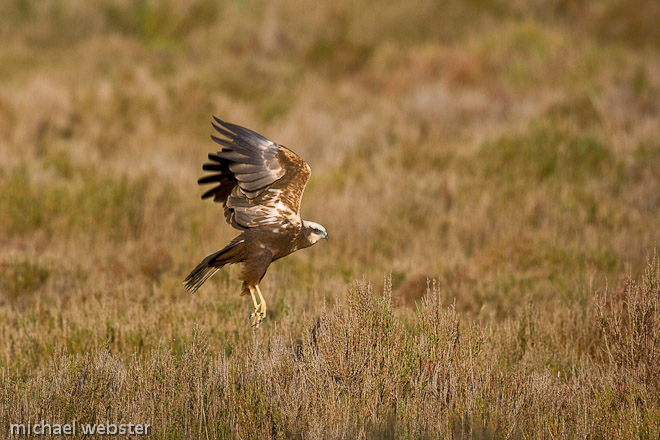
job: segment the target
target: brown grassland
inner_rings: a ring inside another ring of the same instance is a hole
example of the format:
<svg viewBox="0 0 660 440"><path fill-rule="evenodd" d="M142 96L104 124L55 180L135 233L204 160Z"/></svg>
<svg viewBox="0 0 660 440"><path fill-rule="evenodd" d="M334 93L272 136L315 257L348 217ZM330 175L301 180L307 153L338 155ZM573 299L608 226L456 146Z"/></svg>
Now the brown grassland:
<svg viewBox="0 0 660 440"><path fill-rule="evenodd" d="M185 0L2 0L0 10L0 438L9 437L9 423L77 422L150 423L154 439L224 438L375 439L404 438L660 438L660 254L660 90L660 4L656 0L438 1ZM251 128L299 153L314 170L301 207L304 218L325 224L331 240L273 263L262 285L270 315L258 332L250 330L250 299L241 296L236 266L219 272L193 296L180 283L201 258L219 249L237 233L225 224L220 206L199 200L201 164L215 145L209 140L211 114Z"/></svg>

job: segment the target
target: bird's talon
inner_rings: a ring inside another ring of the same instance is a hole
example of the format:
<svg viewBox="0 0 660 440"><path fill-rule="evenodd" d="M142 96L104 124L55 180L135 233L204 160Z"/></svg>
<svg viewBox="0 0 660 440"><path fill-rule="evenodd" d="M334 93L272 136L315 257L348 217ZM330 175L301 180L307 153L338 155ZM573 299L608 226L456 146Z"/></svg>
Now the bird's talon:
<svg viewBox="0 0 660 440"><path fill-rule="evenodd" d="M252 300L255 307L253 312L250 316L252 321L252 325L253 329L257 329L266 316L266 306L265 301L257 285L255 289L258 293L260 301L257 303L254 290L250 286L250 292L252 296Z"/></svg>
<svg viewBox="0 0 660 440"><path fill-rule="evenodd" d="M260 314L256 314L254 312L251 316L252 322L252 326L255 330L259 328L261 323L263 320L263 319Z"/></svg>

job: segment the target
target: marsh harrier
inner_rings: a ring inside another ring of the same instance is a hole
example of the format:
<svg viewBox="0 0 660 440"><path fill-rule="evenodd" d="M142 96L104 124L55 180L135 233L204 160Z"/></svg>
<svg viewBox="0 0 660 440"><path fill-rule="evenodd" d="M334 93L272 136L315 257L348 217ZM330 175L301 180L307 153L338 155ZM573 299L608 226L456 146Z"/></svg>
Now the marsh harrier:
<svg viewBox="0 0 660 440"><path fill-rule="evenodd" d="M223 205L225 221L242 233L229 242L223 249L204 258L184 281L185 288L193 293L226 264L242 263L240 278L243 282L241 295L251 295L255 310L251 315L253 327L258 328L266 315L266 304L259 286L271 262L286 256L298 250L309 247L323 239L328 239L328 234L321 224L300 219L300 206L303 193L311 174L311 169L308 164L291 150L271 141L251 130L214 118L213 128L223 137L210 136L222 148L218 153L208 155L210 162L203 165L203 170L212 173L197 180L200 185L211 184L215 185L202 195L202 199L210 198Z"/></svg>

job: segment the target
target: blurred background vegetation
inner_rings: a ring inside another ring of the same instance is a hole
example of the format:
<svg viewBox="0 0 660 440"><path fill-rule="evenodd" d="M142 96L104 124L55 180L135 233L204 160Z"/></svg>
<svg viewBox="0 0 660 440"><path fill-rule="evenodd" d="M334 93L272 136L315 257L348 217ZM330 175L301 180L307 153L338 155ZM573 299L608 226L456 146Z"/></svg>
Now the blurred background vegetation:
<svg viewBox="0 0 660 440"><path fill-rule="evenodd" d="M210 355L221 353L240 359L252 337L248 325L249 303L238 296L237 268L221 271L193 297L179 284L192 267L235 235L216 204L200 202L197 182L206 154L215 148L209 138L211 115L248 127L295 150L314 170L303 201L302 217L325 224L332 240L273 264L262 285L272 314L258 338L301 337L311 330L315 318L345 301L354 281L365 275L379 292L382 278L391 274L392 311L405 322L412 321L430 280L437 282L437 295L467 322L523 340L539 338L522 371L567 373L593 351L598 332L587 332L578 343L547 339L564 322L578 323L595 314L595 294L642 275L660 237L660 3L654 0L631 3L622 0L490 1L336 1L322 4L308 0L160 1L3 0L0 4L0 366L16 389L25 389L56 354L83 355L103 350L126 362L141 362L164 346L181 355L193 338L193 328L203 328ZM495 342L491 345L498 368L517 368ZM527 334L531 306L539 330ZM562 344L569 346L559 356L551 351Z"/></svg>

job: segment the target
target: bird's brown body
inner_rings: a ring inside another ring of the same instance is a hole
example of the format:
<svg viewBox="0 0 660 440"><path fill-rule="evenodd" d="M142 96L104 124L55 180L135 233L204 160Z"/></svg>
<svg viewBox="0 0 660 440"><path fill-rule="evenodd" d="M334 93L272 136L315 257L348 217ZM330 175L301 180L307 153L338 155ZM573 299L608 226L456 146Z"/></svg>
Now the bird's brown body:
<svg viewBox="0 0 660 440"><path fill-rule="evenodd" d="M256 227L245 231L234 239L231 243L236 243L231 252L231 260L219 259L210 263L211 266L220 268L226 264L242 263L242 269L239 279L243 281L243 287L240 295L246 295L250 293L249 288L258 285L263 278L271 262L284 257L298 250L311 246L311 244L307 239L302 227L283 229L277 240L272 240L272 229Z"/></svg>
<svg viewBox="0 0 660 440"><path fill-rule="evenodd" d="M209 154L210 163L204 164L203 169L215 173L199 179L200 184L215 183L214 187L202 195L202 199L212 197L214 201L223 204L225 221L242 232L223 249L206 257L190 274L184 282L187 289L194 292L219 269L228 264L241 263L242 267L240 278L243 282L242 295L251 294L255 307L255 328L265 316L266 308L259 286L271 262L314 244L321 239L328 239L324 227L314 222L303 221L300 217L300 205L303 193L311 174L311 169L302 159L290 150L271 141L252 131L239 126L227 123L215 118L214 128L227 139L211 136L215 142L224 147L216 154ZM256 302L255 291L259 294L260 304Z"/></svg>

